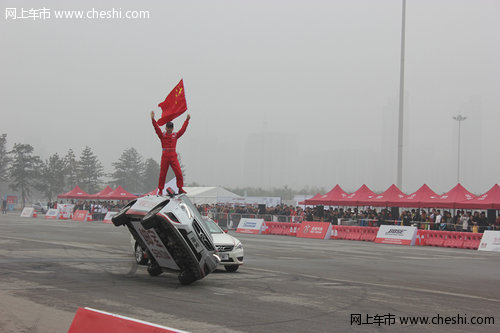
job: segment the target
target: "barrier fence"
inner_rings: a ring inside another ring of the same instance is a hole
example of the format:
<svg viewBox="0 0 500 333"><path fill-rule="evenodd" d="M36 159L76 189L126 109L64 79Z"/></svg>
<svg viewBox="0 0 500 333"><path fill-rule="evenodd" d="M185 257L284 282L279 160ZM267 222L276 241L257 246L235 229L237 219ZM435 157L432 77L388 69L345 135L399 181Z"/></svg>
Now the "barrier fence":
<svg viewBox="0 0 500 333"><path fill-rule="evenodd" d="M270 214L250 214L228 213L214 213L208 212L208 216L218 223L221 227L230 229L234 229L238 226L239 222L242 218L263 219L264 221L284 223L298 223L302 222L302 218L299 216L272 215Z"/></svg>
<svg viewBox="0 0 500 333"><path fill-rule="evenodd" d="M483 233L460 232L418 229L417 232L415 246L431 246L470 249L478 250ZM332 232L330 238L338 240L349 240L374 242L380 227L344 225L332 225ZM262 234L273 235L296 236L301 224L297 222L279 222L265 221L266 227Z"/></svg>
<svg viewBox="0 0 500 333"><path fill-rule="evenodd" d="M221 227L235 230L241 218L249 218L262 219L269 222L294 223L299 223L303 221L302 217L298 216L273 215L269 214L250 214L228 213L214 213L208 212L208 216L218 223ZM390 220L368 219L353 219L343 218L331 223L334 225L358 226L367 227L378 227L381 225L403 225L402 220ZM437 230L448 231L463 232L461 224L410 221L410 225L415 226L419 229L426 230ZM468 231L475 232L482 232L486 230L490 230L489 227L485 227L474 225L469 225Z"/></svg>

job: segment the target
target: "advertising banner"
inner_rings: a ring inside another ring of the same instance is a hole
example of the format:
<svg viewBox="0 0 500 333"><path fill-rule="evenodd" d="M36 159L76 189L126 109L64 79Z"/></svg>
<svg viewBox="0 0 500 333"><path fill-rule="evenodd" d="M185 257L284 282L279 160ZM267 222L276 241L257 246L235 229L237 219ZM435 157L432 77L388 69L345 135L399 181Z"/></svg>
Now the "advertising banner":
<svg viewBox="0 0 500 333"><path fill-rule="evenodd" d="M406 226L385 225L381 225L376 236L375 243L393 244L404 245L415 245L416 238L418 229L416 227Z"/></svg>
<svg viewBox="0 0 500 333"><path fill-rule="evenodd" d="M59 204L58 203L57 208L59 211L59 219L71 219L73 214L73 212L74 204Z"/></svg>
<svg viewBox="0 0 500 333"><path fill-rule="evenodd" d="M32 207L25 207L22 212L20 216L23 217L33 217L34 212L34 208Z"/></svg>
<svg viewBox="0 0 500 333"><path fill-rule="evenodd" d="M49 209L46 214L45 217L45 219L57 219L59 216L59 210L57 209Z"/></svg>
<svg viewBox="0 0 500 333"><path fill-rule="evenodd" d="M117 214L117 212L107 212L105 216L103 222L106 223L112 223L111 219L113 219L111 218Z"/></svg>
<svg viewBox="0 0 500 333"><path fill-rule="evenodd" d="M76 210L73 215L72 220L77 221L87 221L87 216L88 218L89 212L86 210Z"/></svg>
<svg viewBox="0 0 500 333"><path fill-rule="evenodd" d="M483 235L478 250L481 251L487 251L500 252L500 231L486 230Z"/></svg>
<svg viewBox="0 0 500 333"><path fill-rule="evenodd" d="M298 228L296 237L303 238L326 239L330 239L332 232L332 227L331 223L327 222L307 222L305 221L301 223L299 230Z"/></svg>
<svg viewBox="0 0 500 333"><path fill-rule="evenodd" d="M237 233L256 234L260 234L266 229L266 225L264 221L264 219L260 219L242 218L239 223L236 231Z"/></svg>

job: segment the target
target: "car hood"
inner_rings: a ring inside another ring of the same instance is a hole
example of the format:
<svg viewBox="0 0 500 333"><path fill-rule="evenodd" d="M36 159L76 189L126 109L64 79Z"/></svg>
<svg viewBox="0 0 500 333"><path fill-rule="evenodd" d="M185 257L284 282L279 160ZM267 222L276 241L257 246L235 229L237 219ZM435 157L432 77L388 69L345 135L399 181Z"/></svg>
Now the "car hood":
<svg viewBox="0 0 500 333"><path fill-rule="evenodd" d="M219 234L212 234L212 235L214 242L215 245L225 244L230 245L236 245L237 241L234 237L226 233L221 233Z"/></svg>

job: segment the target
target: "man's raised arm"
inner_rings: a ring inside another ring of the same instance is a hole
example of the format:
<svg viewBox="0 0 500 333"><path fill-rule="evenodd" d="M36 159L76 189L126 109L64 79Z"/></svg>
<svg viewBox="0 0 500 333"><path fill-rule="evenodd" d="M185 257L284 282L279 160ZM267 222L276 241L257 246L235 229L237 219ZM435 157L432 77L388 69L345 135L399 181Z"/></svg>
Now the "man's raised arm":
<svg viewBox="0 0 500 333"><path fill-rule="evenodd" d="M151 117L152 123L154 127L155 131L160 139L161 140L163 136L163 134L155 119L154 118L154 111L151 111Z"/></svg>

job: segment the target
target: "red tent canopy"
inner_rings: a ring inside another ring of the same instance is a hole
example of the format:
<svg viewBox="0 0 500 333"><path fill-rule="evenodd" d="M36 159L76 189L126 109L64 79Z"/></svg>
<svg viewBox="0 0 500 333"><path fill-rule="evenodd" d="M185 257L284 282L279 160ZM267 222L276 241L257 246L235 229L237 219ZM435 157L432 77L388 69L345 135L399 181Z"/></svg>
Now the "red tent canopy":
<svg viewBox="0 0 500 333"><path fill-rule="evenodd" d="M421 202L429 201L440 196L436 194L436 193L425 184L424 184L415 192L405 197L400 200L393 202L394 206L407 207L412 207L419 208L423 207Z"/></svg>
<svg viewBox="0 0 500 333"><path fill-rule="evenodd" d="M95 199L105 199L107 194L111 193L114 190L108 185L106 188L97 193L90 195L90 198Z"/></svg>
<svg viewBox="0 0 500 333"><path fill-rule="evenodd" d="M358 189L358 190L335 202L335 205L342 206L358 206L363 205L367 202L372 201L377 195L372 191L364 184Z"/></svg>
<svg viewBox="0 0 500 333"><path fill-rule="evenodd" d="M78 187L80 186L75 186L72 190L66 193L58 195L57 197L59 198L70 199L87 199L91 196L80 188Z"/></svg>
<svg viewBox="0 0 500 333"><path fill-rule="evenodd" d="M102 197L102 199L109 200L131 200L136 198L138 197L130 193L125 190L120 186L118 186L115 190Z"/></svg>
<svg viewBox="0 0 500 333"><path fill-rule="evenodd" d="M461 184L457 184L453 189L442 195L437 197L432 197L428 200L423 200L420 206L425 207L451 208L457 208L459 207L458 203L461 202L471 200L477 197L465 189Z"/></svg>
<svg viewBox="0 0 500 333"><path fill-rule="evenodd" d="M311 203L311 201L316 200L322 196L320 193L317 193L316 195L310 198L300 202L297 203L300 205L314 205L314 203Z"/></svg>
<svg viewBox="0 0 500 333"><path fill-rule="evenodd" d="M141 195L140 197L143 197L149 195L156 195L158 193L158 189L157 188L151 191L152 192L148 192L146 193Z"/></svg>
<svg viewBox="0 0 500 333"><path fill-rule="evenodd" d="M392 184L387 190L382 193L377 195L372 199L365 202L360 202L359 205L368 205L372 206L383 207L396 206L398 201L402 199L407 196L407 195L400 190L396 185Z"/></svg>
<svg viewBox="0 0 500 333"><path fill-rule="evenodd" d="M457 208L480 209L500 209L500 186L496 183L490 190L482 195L475 198L471 200L466 201L457 203Z"/></svg>
<svg viewBox="0 0 500 333"><path fill-rule="evenodd" d="M314 200L310 199L311 203L310 204L316 205L333 206L338 205L338 202L348 196L348 194L337 184L334 188L327 193Z"/></svg>

